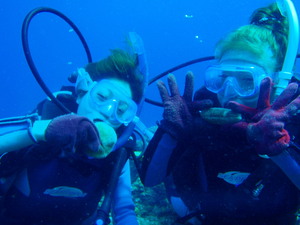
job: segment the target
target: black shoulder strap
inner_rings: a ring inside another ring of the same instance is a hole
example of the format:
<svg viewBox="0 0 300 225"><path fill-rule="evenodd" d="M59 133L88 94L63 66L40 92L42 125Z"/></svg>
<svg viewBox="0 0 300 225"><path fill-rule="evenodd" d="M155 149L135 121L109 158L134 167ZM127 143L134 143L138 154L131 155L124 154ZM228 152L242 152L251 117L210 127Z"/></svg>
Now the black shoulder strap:
<svg viewBox="0 0 300 225"><path fill-rule="evenodd" d="M66 114L57 106L57 105L50 100L46 99L44 100L38 104L37 109L38 113L41 117L41 119L52 119L58 116ZM75 90L73 86L63 86L61 89L61 93L57 94L57 99L68 109L72 112L76 112L78 107L78 103L77 105L76 100ZM67 90L68 94L66 92Z"/></svg>

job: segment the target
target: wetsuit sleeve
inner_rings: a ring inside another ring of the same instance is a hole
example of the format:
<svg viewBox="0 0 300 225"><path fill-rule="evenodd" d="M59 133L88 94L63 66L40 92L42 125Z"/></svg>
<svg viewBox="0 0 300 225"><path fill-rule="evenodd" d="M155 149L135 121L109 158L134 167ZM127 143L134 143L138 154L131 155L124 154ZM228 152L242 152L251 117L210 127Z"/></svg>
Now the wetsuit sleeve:
<svg viewBox="0 0 300 225"><path fill-rule="evenodd" d="M9 152L16 151L23 148L27 147L33 144L34 144L34 142L29 134L30 133L26 130L19 130L13 132L2 135L0 135L0 154L1 154Z"/></svg>
<svg viewBox="0 0 300 225"><path fill-rule="evenodd" d="M119 178L118 184L114 195L113 210L114 218L114 224L119 225L138 225L136 215L134 211L134 206L135 208L132 198L131 189L131 185L130 170L129 161L127 161L123 169L120 177Z"/></svg>
<svg viewBox="0 0 300 225"><path fill-rule="evenodd" d="M278 155L274 156L271 157L272 161L276 163L275 164L281 168L281 169L297 187L299 190L300 188L300 156L299 152L291 148L288 148L290 149L284 151Z"/></svg>
<svg viewBox="0 0 300 225"><path fill-rule="evenodd" d="M174 150L177 146L177 141L167 133L166 133L159 127L154 136L150 142L146 150L145 154L143 158L142 170L141 179L145 186L153 186L163 182L168 173L169 162L171 157Z"/></svg>

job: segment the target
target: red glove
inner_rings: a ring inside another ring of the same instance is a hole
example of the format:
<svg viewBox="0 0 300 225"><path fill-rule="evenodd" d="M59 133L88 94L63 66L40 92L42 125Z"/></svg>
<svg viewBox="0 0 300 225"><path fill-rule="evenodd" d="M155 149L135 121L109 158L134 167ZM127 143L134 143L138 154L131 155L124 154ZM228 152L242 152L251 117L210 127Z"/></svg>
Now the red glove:
<svg viewBox="0 0 300 225"><path fill-rule="evenodd" d="M167 88L162 81L157 82L158 87L163 103L164 107L164 111L163 116L164 120L161 122L161 126L165 131L169 133L173 136L177 138L182 136L180 135L186 135L193 125L193 114L197 112L202 109L208 108L212 106L212 101L208 100L196 101L192 102L193 93L194 89L194 76L192 72L188 72L186 76L186 80L185 84L184 93L181 97L175 78L172 74L168 76L168 83L170 91L169 95Z"/></svg>
<svg viewBox="0 0 300 225"><path fill-rule="evenodd" d="M236 102L230 102L228 105L233 111L241 113L251 121L246 127L247 131L247 135L250 142L255 144L258 154L273 156L279 154L289 146L290 138L288 131L284 129L285 123L287 121L300 109L300 95L296 98L294 97L298 89L298 85L295 83L291 83L275 101L272 105L270 104L271 82L271 78L264 78L260 87L260 93L256 110ZM242 127L244 123L240 123Z"/></svg>
<svg viewBox="0 0 300 225"><path fill-rule="evenodd" d="M97 152L100 146L99 135L97 129L93 123L89 119L85 117L74 115L65 115L56 118L52 120L46 130L45 136L46 138L46 142L50 144L54 145L61 149L67 150L69 152L84 152L87 150L89 150Z"/></svg>

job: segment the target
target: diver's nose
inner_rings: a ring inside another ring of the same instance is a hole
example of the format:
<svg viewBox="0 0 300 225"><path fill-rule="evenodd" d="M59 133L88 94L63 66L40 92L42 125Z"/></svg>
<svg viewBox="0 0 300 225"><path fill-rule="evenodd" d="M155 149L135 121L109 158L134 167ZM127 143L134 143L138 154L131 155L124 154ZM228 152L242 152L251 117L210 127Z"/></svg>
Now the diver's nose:
<svg viewBox="0 0 300 225"><path fill-rule="evenodd" d="M232 98L237 96L238 95L234 87L234 82L233 84L232 80L228 79L225 84L225 87L223 92L223 96L226 96L228 98Z"/></svg>
<svg viewBox="0 0 300 225"><path fill-rule="evenodd" d="M112 117L113 115L114 109L115 111L115 106L113 105L108 105L107 107L103 107L101 111L99 113L106 119L108 119Z"/></svg>
<svg viewBox="0 0 300 225"><path fill-rule="evenodd" d="M224 96L226 96L228 98L233 98L237 96L237 94L234 88L230 85L231 86L227 86L224 91Z"/></svg>
<svg viewBox="0 0 300 225"><path fill-rule="evenodd" d="M223 90L219 93L218 94L218 99L221 105L224 107L228 102L233 100L237 98L235 97L238 97L238 95L235 90L233 86L231 85L226 85Z"/></svg>

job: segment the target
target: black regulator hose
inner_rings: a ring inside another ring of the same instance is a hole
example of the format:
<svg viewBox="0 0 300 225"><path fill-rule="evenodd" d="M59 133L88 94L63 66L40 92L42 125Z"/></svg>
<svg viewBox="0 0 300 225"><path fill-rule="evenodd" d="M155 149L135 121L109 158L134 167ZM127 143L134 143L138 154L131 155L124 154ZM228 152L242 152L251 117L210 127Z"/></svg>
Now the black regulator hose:
<svg viewBox="0 0 300 225"><path fill-rule="evenodd" d="M180 69L191 65L194 64L198 63L215 59L215 57L213 56L209 56L205 57L199 58L192 60L191 60L176 66L172 68L167 70L164 72L159 74L153 78L149 80L148 86L149 85L153 83L159 79L171 73ZM164 105L160 102L155 101L147 98L145 98L145 102L161 107ZM296 58L300 58L300 54L297 54Z"/></svg>
<svg viewBox="0 0 300 225"><path fill-rule="evenodd" d="M129 151L125 148L121 147L118 151L114 151L109 155L114 158L113 165L114 165L112 170L109 182L107 183L107 187L105 191L105 196L102 203L100 207L97 211L97 219L102 221L102 223L100 224L106 225L110 224L109 215L111 208L112 199L116 188L118 184L119 178L124 167L129 157Z"/></svg>
<svg viewBox="0 0 300 225"><path fill-rule="evenodd" d="M162 73L149 80L148 85L149 85L161 78L171 73L180 69L191 65L194 64L198 63L215 59L215 57L213 56L208 56L206 57L198 58L178 65L170 69L169 69ZM148 103L158 106L162 107L164 105L161 103L147 98L144 100Z"/></svg>
<svg viewBox="0 0 300 225"><path fill-rule="evenodd" d="M31 54L28 41L28 31L29 25L33 17L38 14L44 12L48 12L54 14L58 16L67 22L73 29L76 33L80 39L83 45L87 55L88 63L92 63L92 57L88 45L80 31L74 23L67 17L63 14L58 11L51 8L43 7L38 8L34 9L28 13L23 22L22 31L22 40L23 50L28 64L35 78L41 87L50 99L62 110L66 113L70 113L69 109L68 109L58 100L54 97L52 93L41 78L38 71L35 66ZM153 78L149 80L148 85L152 84L159 79L173 72L185 67L198 63L206 61L213 60L215 56L208 56L206 57L198 58L178 65L159 74ZM161 107L164 105L160 102L155 101L145 97L145 102ZM300 58L300 54L297 54L297 58Z"/></svg>
<svg viewBox="0 0 300 225"><path fill-rule="evenodd" d="M70 113L70 110L68 109L58 100L54 96L42 79L36 67L32 58L29 46L28 37L28 33L29 25L34 16L40 13L42 13L46 12L54 14L58 16L68 23L73 29L76 33L80 39L83 45L87 55L88 61L89 63L92 62L92 59L90 51L86 41L80 31L74 23L67 17L60 12L51 8L44 7L41 7L34 9L28 13L23 22L22 29L22 40L23 50L28 64L36 80L43 90L52 101L54 103L62 110L66 113Z"/></svg>

